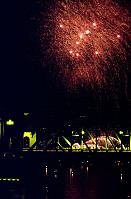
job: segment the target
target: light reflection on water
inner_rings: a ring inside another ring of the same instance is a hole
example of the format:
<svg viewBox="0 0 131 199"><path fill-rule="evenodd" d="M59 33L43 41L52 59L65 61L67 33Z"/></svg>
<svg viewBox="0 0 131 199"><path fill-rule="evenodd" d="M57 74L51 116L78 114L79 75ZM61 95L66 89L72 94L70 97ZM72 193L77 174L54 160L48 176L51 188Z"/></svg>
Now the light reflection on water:
<svg viewBox="0 0 131 199"><path fill-rule="evenodd" d="M87 177L88 175L88 165L87 167Z"/></svg>
<svg viewBox="0 0 131 199"><path fill-rule="evenodd" d="M128 161L119 163L117 160L110 162L103 161L93 162L87 161L83 162L79 161L74 163L72 161L67 165L65 160L61 161L61 160L50 161L49 163L41 160L40 162L34 161L27 163L27 167L32 169L27 171L24 175L25 180L23 184L18 186L10 187L2 185L5 191L4 196L2 196L0 191L0 198L3 199L16 199L14 198L21 199L50 199L54 198L59 199L103 199L125 199L130 197L131 191L130 189L131 185L130 179L131 175L131 166ZM0 188L1 190L1 183Z"/></svg>
<svg viewBox="0 0 131 199"><path fill-rule="evenodd" d="M48 170L46 165L46 167L46 175L47 177L47 172Z"/></svg>

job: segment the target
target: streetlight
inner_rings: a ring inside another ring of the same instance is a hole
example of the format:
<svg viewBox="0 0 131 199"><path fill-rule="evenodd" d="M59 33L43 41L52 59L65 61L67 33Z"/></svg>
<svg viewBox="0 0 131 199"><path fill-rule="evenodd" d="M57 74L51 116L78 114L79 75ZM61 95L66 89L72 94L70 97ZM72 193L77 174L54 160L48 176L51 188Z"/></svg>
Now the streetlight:
<svg viewBox="0 0 131 199"><path fill-rule="evenodd" d="M14 121L10 119L7 121L6 120L6 125L14 125Z"/></svg>

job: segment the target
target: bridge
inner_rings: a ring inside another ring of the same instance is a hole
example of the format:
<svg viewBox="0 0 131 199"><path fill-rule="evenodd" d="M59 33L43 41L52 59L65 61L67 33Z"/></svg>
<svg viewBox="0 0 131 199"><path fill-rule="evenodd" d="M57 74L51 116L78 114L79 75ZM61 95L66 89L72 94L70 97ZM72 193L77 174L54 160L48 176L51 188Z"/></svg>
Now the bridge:
<svg viewBox="0 0 131 199"><path fill-rule="evenodd" d="M55 152L53 151L60 152L94 152L92 151L103 152L107 151L114 152L123 151L130 152L131 150L131 133L130 129L123 130L123 131L118 128L109 128L103 129L99 127L88 127L84 124L80 123L79 127L68 125L68 128L64 128L61 130L49 130L49 128L42 128L40 127L36 129L26 126L23 128L21 128L22 124L17 124L17 120L15 121L10 118L9 117L7 121L0 118L0 146L3 151L16 151L20 150L27 151L40 151Z"/></svg>
<svg viewBox="0 0 131 199"><path fill-rule="evenodd" d="M23 137L23 151L37 151L58 152L94 152L92 151L103 152L108 151L112 152L125 151L130 152L131 150L131 132L127 131L125 132L121 131L117 132L114 130L107 130L106 132L101 130L102 129L81 129L83 130L77 132L73 131L72 130L71 134L67 134L63 132L49 133L48 130L45 132L43 132L43 136L39 136L39 132L37 133L36 131L33 135L31 132L24 132Z"/></svg>

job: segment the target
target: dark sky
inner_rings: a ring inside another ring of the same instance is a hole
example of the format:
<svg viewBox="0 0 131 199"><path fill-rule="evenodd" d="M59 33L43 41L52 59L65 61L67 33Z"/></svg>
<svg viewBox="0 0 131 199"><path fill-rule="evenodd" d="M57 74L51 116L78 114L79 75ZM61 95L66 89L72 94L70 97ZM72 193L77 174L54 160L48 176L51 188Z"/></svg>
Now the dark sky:
<svg viewBox="0 0 131 199"><path fill-rule="evenodd" d="M120 109L115 108L111 99L108 103L105 99L101 102L93 97L94 95L92 91L88 91L87 94L83 89L80 93L74 92L69 92L62 86L58 87L55 78L47 69L42 67L42 59L39 40L38 29L39 23L37 22L39 11L37 0L29 0L25 1L2 1L0 8L2 26L1 31L1 68L0 83L1 87L0 107L8 107L14 110L25 112L31 112L35 115L37 115L37 120L44 121L52 120L64 122L80 115L86 115L89 122L93 124L100 123L102 124L107 123L112 123L116 122L129 125L130 121L129 111L130 112L129 102L123 94L120 100Z"/></svg>

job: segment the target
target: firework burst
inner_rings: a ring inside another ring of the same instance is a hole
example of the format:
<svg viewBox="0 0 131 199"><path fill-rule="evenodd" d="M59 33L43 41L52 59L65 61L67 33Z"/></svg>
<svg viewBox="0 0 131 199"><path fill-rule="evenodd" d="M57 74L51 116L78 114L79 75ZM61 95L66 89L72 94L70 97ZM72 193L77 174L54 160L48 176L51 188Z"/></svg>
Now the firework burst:
<svg viewBox="0 0 131 199"><path fill-rule="evenodd" d="M63 84L67 86L70 90L79 88L79 86L88 89L89 87L93 89L96 88L99 90L103 89L103 90L107 91L107 87L111 91L119 92L124 83L124 88L126 91L127 85L127 74L129 63L127 60L127 55L129 54L130 44L130 19L128 10L123 6L111 0L92 0L87 1L73 0L69 1L54 1L54 3L46 13L42 13L41 38L42 50L45 54L44 61L48 66L52 61L54 70ZM48 42L48 47L46 46Z"/></svg>

